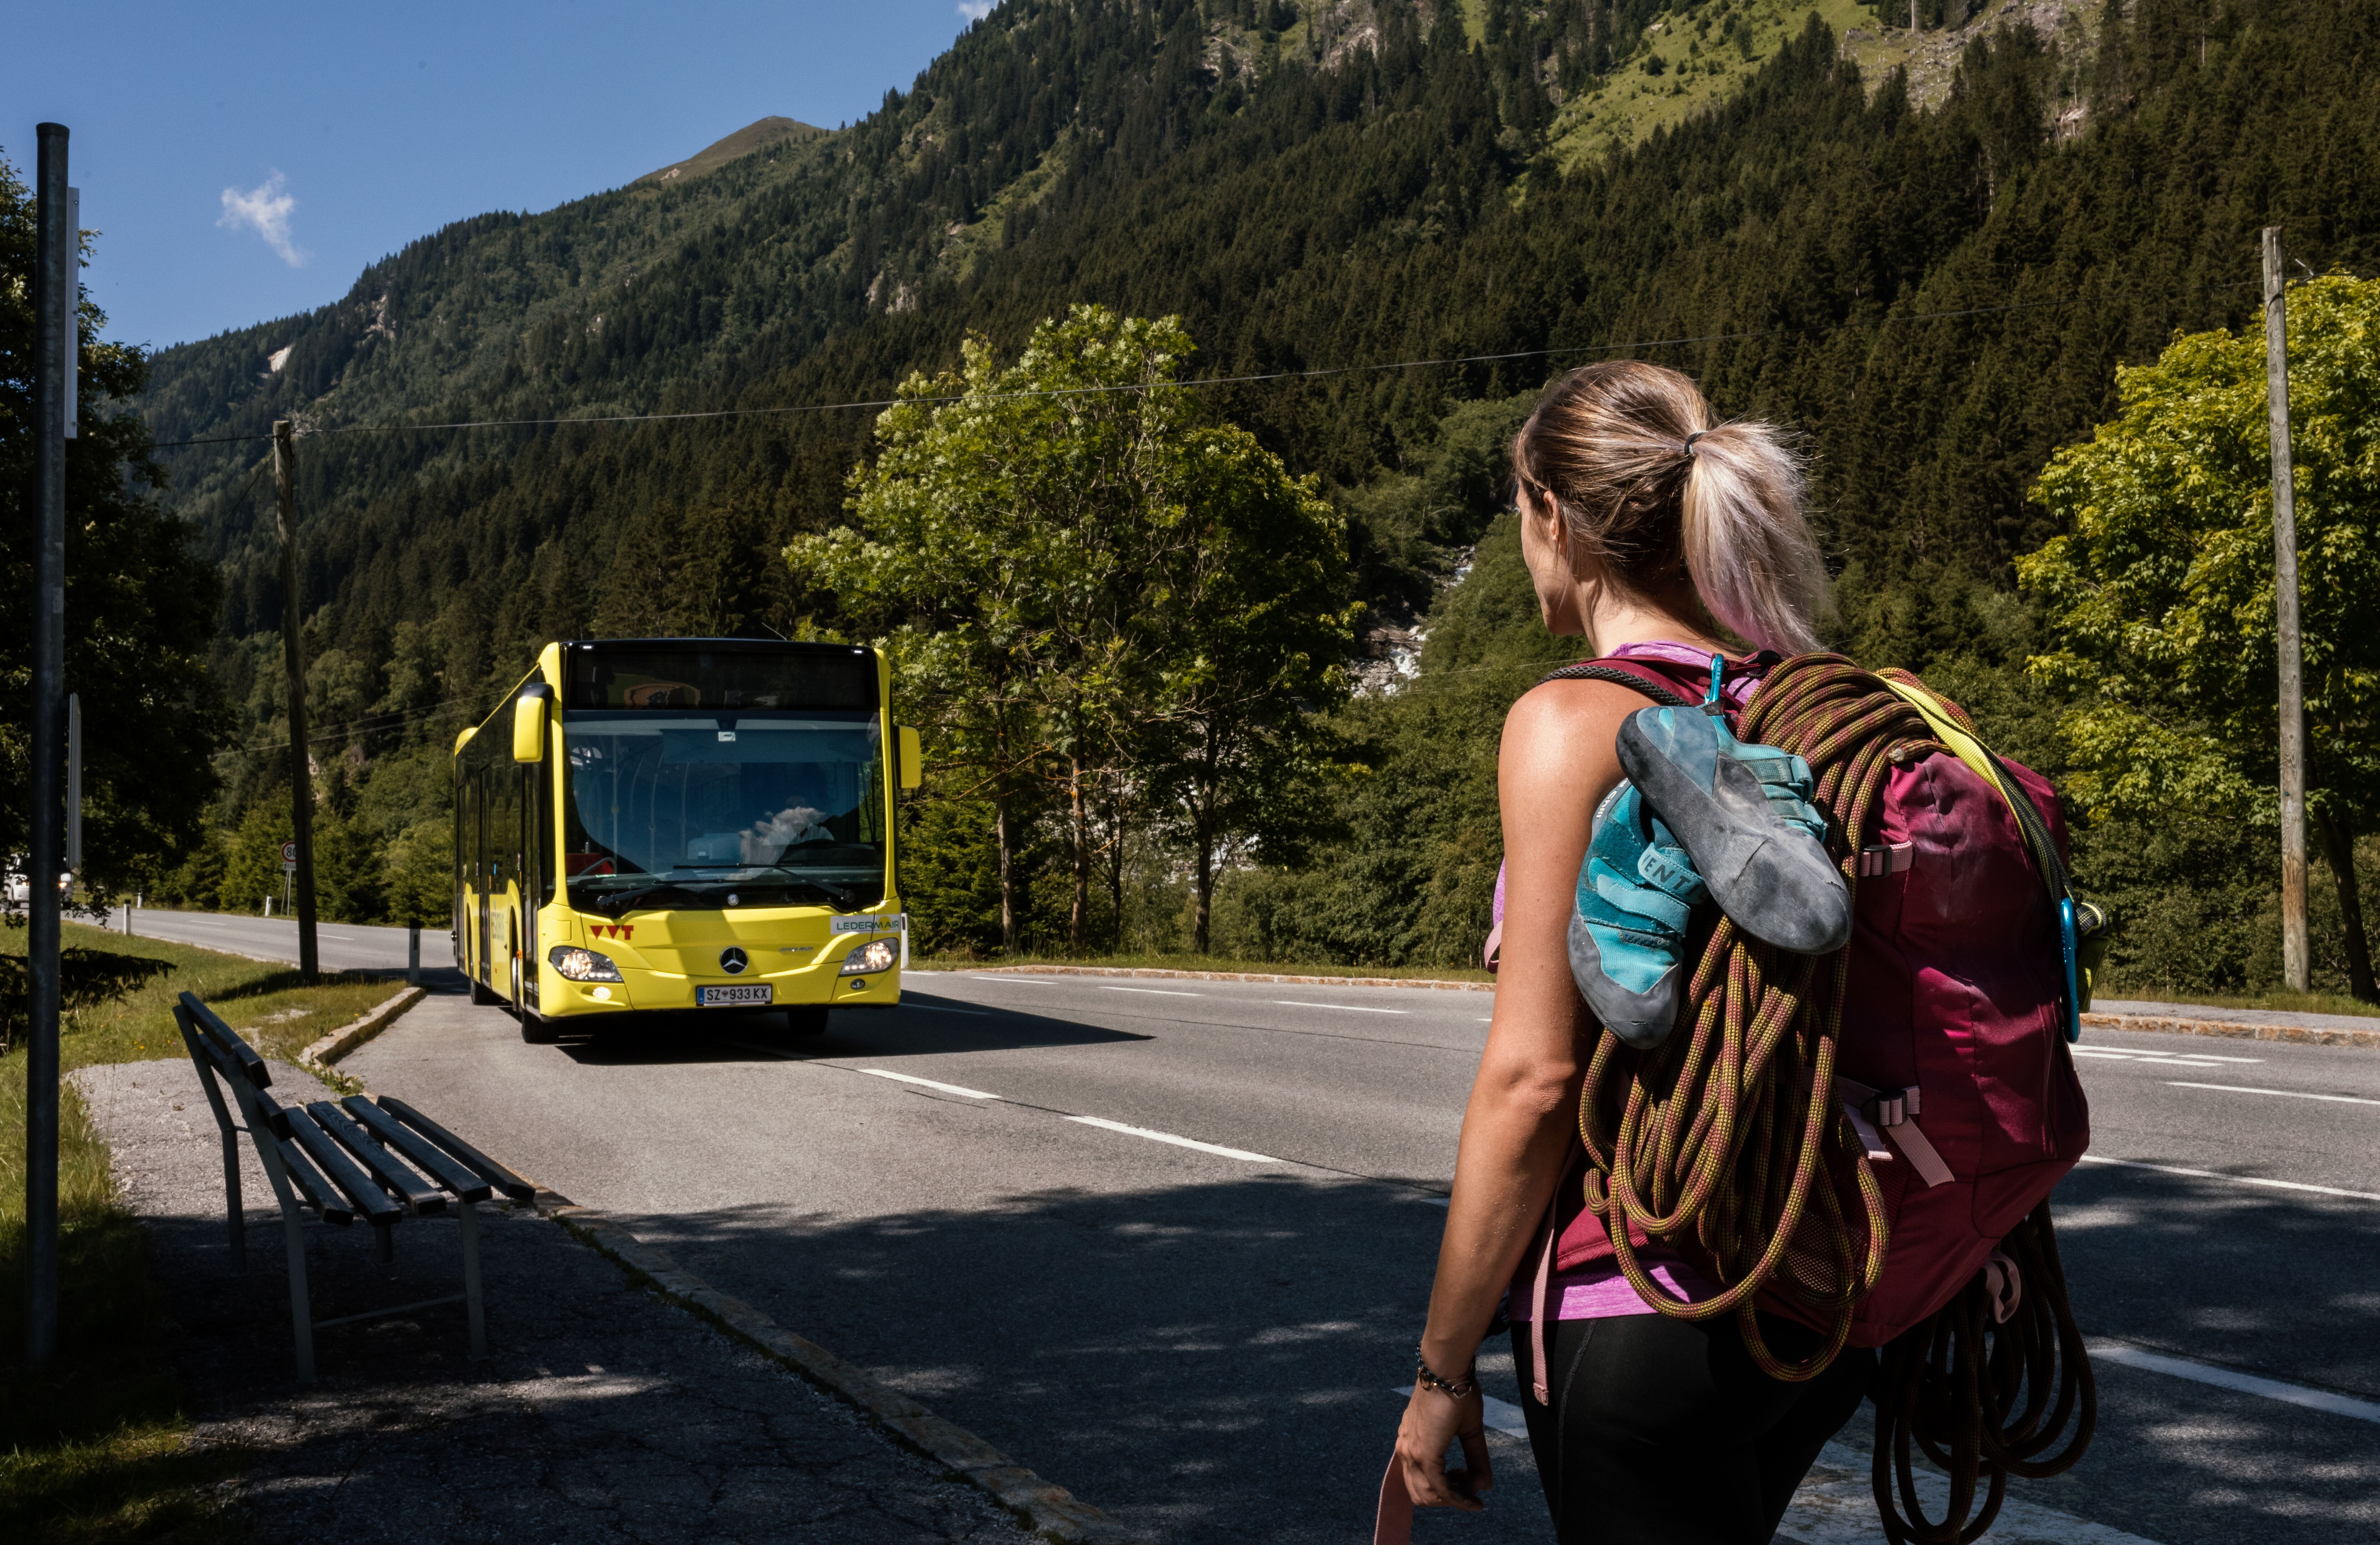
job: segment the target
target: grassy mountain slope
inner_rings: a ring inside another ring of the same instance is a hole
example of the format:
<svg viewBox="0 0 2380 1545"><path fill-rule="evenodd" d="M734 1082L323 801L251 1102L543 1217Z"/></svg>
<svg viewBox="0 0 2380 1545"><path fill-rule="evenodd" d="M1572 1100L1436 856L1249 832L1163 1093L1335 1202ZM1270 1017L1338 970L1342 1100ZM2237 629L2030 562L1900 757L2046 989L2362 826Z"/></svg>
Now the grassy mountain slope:
<svg viewBox="0 0 2380 1545"><path fill-rule="evenodd" d="M787 140L798 142L814 139L830 131L786 117L772 116L759 120L710 144L692 157L636 179L638 183L666 183L697 176Z"/></svg>

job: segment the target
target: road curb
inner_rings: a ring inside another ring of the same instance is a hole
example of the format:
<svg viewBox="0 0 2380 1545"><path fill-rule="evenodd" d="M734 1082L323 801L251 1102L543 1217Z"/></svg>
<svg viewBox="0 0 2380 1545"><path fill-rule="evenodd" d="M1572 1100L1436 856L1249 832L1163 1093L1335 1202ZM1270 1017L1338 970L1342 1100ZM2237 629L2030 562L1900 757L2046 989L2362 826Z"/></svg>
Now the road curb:
<svg viewBox="0 0 2380 1545"><path fill-rule="evenodd" d="M378 1035L427 995L424 987L407 987L378 1004L358 1018L311 1043L299 1052L297 1060L301 1066L327 1070L335 1062Z"/></svg>
<svg viewBox="0 0 2380 1545"><path fill-rule="evenodd" d="M2380 1030L2349 1030L2160 1016L2086 1012L2081 1017L2085 1027L2124 1030L2183 1034L2330 1046L2350 1046L2380 1050Z"/></svg>
<svg viewBox="0 0 2380 1545"><path fill-rule="evenodd" d="M559 1223L585 1243L648 1281L658 1292L747 1343L812 1383L855 1406L898 1441L984 1491L1040 1539L1067 1544L1126 1540L1130 1534L1111 1516L1014 1463L994 1447L808 1340L786 1331L746 1303L722 1294L605 1215L542 1188L533 1203L539 1212Z"/></svg>
<svg viewBox="0 0 2380 1545"><path fill-rule="evenodd" d="M953 968L965 974L1041 974L1252 982L1291 985L1380 987L1493 992L1497 984L1490 982L1427 979L1403 979L1273 974L1145 968L1053 966L971 967Z"/></svg>

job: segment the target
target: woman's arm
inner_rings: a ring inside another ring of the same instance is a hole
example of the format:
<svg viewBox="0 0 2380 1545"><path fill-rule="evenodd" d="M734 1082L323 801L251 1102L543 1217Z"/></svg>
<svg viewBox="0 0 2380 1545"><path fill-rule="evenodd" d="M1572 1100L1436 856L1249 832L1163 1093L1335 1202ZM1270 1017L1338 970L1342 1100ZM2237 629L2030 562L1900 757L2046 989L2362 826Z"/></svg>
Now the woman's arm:
<svg viewBox="0 0 2380 1545"><path fill-rule="evenodd" d="M1499 783L1507 870L1503 946L1489 1036L1466 1107L1451 1197L1422 1347L1423 1359L1437 1375L1456 1381L1469 1369L1501 1295L1536 1235L1574 1136L1575 1106L1592 1026L1567 964L1567 931L1595 807L1621 776L1616 755L1616 734L1624 716L1645 705L1642 696L1603 682L1562 682L1542 685L1517 701L1508 718L1500 750ZM1461 1402L1417 1384L1397 1442L1406 1487L1416 1505L1478 1509L1470 1493L1492 1483L1476 1394ZM1471 1473L1451 1480L1442 1466L1448 1442L1460 1436Z"/></svg>

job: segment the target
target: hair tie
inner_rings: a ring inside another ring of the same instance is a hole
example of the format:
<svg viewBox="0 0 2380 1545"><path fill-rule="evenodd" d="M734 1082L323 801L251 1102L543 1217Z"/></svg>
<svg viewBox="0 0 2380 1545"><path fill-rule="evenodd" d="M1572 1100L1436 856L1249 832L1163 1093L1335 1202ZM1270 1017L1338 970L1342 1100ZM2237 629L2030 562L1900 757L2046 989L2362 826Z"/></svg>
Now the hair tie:
<svg viewBox="0 0 2380 1545"><path fill-rule="evenodd" d="M1682 452L1689 457L1694 456L1694 445L1698 440L1714 432L1710 430L1692 432L1684 440L1682 445Z"/></svg>

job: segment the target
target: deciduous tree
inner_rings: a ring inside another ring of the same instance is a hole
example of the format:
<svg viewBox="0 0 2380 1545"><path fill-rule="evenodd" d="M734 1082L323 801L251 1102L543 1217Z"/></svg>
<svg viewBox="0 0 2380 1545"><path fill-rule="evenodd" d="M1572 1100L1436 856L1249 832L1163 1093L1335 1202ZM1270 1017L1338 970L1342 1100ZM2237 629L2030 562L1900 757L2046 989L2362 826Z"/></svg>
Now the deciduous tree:
<svg viewBox="0 0 2380 1545"><path fill-rule="evenodd" d="M2180 336L2154 363L2119 371L2122 416L2055 456L2033 492L2071 529L2018 564L2022 584L2044 600L2056 649L2031 661L2032 672L2080 696L2064 724L2077 770L2068 792L2091 813L2150 818L2178 805L2272 825L2277 811L2277 657L2264 332L2258 325ZM2354 838L2380 806L2380 752L2373 720L2380 696L2380 284L2333 276L2305 285L2289 295L2289 342L2303 644L2310 819L2338 886L2352 991L2369 1001L2376 993L2353 861Z"/></svg>

